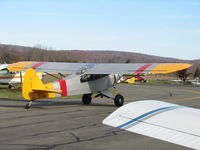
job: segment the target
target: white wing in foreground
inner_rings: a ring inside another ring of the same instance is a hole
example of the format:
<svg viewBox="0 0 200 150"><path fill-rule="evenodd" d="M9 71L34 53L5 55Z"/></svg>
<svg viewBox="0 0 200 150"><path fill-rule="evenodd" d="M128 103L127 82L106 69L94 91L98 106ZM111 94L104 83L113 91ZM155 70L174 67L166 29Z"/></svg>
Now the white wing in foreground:
<svg viewBox="0 0 200 150"><path fill-rule="evenodd" d="M123 106L118 109L106 118L103 121L103 125L104 124L118 128L124 129L128 131L133 132L144 135L159 139L165 141L195 149L200 149L200 110L192 108L159 101L151 100L146 100L140 101L130 103Z"/></svg>

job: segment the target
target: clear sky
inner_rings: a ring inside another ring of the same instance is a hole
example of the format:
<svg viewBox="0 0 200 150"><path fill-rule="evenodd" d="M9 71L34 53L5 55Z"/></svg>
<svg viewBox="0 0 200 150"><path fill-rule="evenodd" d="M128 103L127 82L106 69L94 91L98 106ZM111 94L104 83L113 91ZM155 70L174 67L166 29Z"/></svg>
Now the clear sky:
<svg viewBox="0 0 200 150"><path fill-rule="evenodd" d="M0 0L0 43L5 44L14 44L26 46L33 46L39 44L59 50L64 49L71 50L71 49L94 50L117 50L144 53L153 55L186 59L200 59L200 0Z"/></svg>

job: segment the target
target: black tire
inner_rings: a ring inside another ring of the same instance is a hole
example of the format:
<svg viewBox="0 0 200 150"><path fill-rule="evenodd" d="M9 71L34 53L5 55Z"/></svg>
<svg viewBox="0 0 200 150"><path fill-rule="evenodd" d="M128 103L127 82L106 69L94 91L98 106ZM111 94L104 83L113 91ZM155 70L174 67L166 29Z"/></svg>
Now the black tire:
<svg viewBox="0 0 200 150"><path fill-rule="evenodd" d="M86 105L90 104L92 99L91 94L84 94L82 97L82 103Z"/></svg>
<svg viewBox="0 0 200 150"><path fill-rule="evenodd" d="M117 94L114 99L114 101L115 105L119 107L123 105L124 101L124 99L122 95L118 94Z"/></svg>
<svg viewBox="0 0 200 150"><path fill-rule="evenodd" d="M28 105L27 103L25 106L25 109L29 109L30 107L29 103Z"/></svg>
<svg viewBox="0 0 200 150"><path fill-rule="evenodd" d="M11 84L9 84L8 87L10 89L14 88L15 87Z"/></svg>

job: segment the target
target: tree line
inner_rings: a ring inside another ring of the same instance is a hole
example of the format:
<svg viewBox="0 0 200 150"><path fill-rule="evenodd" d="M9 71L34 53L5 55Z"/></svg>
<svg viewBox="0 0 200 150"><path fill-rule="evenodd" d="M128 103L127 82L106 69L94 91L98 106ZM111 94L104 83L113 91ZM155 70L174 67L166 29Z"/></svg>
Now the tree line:
<svg viewBox="0 0 200 150"><path fill-rule="evenodd" d="M64 51L46 50L36 47L28 47L24 50L16 50L15 48L5 45L0 45L0 63L9 63L7 64L13 63L19 61L41 61L58 62L76 62L78 61L69 58L64 52Z"/></svg>
<svg viewBox="0 0 200 150"><path fill-rule="evenodd" d="M0 62L1 64L6 63L11 64L9 63L14 63L20 61L31 61L62 62L88 62L109 63L117 63L115 62L122 63L133 63L134 58L119 56L121 55L114 56L113 53L110 57L106 57L104 55L93 53L95 52L89 52L87 51L84 53L80 51L64 51L48 50L48 49L41 46L40 45L36 47L28 47L22 48L24 47L18 47L18 48L14 46L0 44ZM186 82L188 77L199 78L200 76L200 64L196 64L191 67L191 68L179 71L175 73L176 76L180 78L183 82ZM90 58L91 54L89 53L92 53L93 59ZM142 60L143 63L146 60Z"/></svg>

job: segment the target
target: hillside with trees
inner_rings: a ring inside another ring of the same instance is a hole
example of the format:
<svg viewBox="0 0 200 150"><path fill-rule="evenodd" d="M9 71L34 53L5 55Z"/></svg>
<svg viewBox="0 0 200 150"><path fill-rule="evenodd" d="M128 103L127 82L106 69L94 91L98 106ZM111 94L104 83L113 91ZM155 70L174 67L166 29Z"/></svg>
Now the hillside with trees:
<svg viewBox="0 0 200 150"><path fill-rule="evenodd" d="M107 51L105 50L99 51L71 50L55 50L49 49L45 47L40 46L34 47L28 47L13 45L8 45L0 44L0 63L13 63L19 61L39 61L60 62L80 62L101 63L180 63L184 62L185 63L190 63L194 66L182 72L177 72L177 76L182 79L183 76L186 81L186 79L190 74L190 76L199 77L200 75L200 59L196 60L182 60L173 58L163 57L156 56L130 52L118 51Z"/></svg>
<svg viewBox="0 0 200 150"><path fill-rule="evenodd" d="M155 62L189 62L185 60L176 59L172 58L162 57L156 56L130 52L118 51L107 51L105 50L99 51L94 50L94 51L72 50L49 50L46 48L41 46L33 47L25 47L21 46L9 45L0 44L0 63L12 63L18 61L51 61L56 62L54 61L61 62L82 62L113 63L133 63L150 62L148 63ZM200 60L196 60L193 62L197 63L200 63Z"/></svg>
<svg viewBox="0 0 200 150"><path fill-rule="evenodd" d="M19 61L39 61L60 62L80 62L101 63L181 63L181 62L194 64L195 67L198 68L200 64L200 59L198 60L182 60L173 58L163 57L156 56L130 52L120 51L107 51L105 50L99 51L93 50L95 51L75 50L49 50L46 48L41 46L33 47L28 47L12 45L8 45L0 44L0 63L13 63Z"/></svg>

